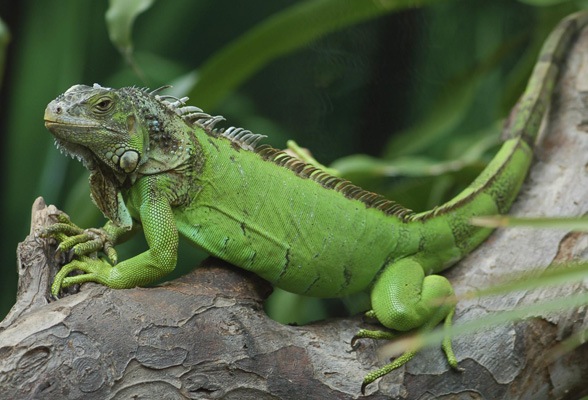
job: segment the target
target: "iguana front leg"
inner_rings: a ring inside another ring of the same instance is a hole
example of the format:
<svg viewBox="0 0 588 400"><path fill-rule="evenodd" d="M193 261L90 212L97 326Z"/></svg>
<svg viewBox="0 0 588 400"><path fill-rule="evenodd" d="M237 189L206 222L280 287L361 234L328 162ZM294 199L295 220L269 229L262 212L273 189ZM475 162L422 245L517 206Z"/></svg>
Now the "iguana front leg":
<svg viewBox="0 0 588 400"><path fill-rule="evenodd" d="M104 259L94 259L84 255L64 266L57 275L52 286L52 295L57 296L62 288L87 282L97 282L112 288L130 288L148 284L164 276L173 270L176 264L179 238L171 207L165 196L154 196L158 191L154 188L158 181L154 178L146 178L136 183L132 195L138 210L147 242L149 246L149 250L113 266ZM83 270L84 274L73 276L67 276L75 270ZM58 230L58 234L53 236L64 235L63 230Z"/></svg>
<svg viewBox="0 0 588 400"><path fill-rule="evenodd" d="M427 256L410 256L393 262L386 267L373 286L371 293L372 310L368 312L369 316L374 317L385 327L398 331L407 331L418 328L422 331L431 330L444 320L446 329L450 327L455 308L451 300L454 295L453 288L447 279L439 275L425 275L425 270L429 270ZM403 354L385 366L368 374L364 379L361 389L363 394L367 385L409 361L416 353L418 348ZM352 339L352 346L358 338L393 339L396 334L389 332L362 330ZM447 357L449 365L456 370L460 370L451 345L450 337L446 336L442 344L443 349Z"/></svg>

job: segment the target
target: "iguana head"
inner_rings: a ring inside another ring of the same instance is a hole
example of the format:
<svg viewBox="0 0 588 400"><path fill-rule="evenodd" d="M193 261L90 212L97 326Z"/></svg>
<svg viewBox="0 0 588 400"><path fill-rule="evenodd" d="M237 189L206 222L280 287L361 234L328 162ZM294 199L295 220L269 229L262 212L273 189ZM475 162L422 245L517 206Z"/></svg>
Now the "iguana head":
<svg viewBox="0 0 588 400"><path fill-rule="evenodd" d="M147 130L143 130L137 122L137 114L134 103L127 93L96 85L92 87L81 85L75 85L51 102L46 108L44 118L46 126L55 137L57 146L61 149L83 161L89 169L93 169L98 161L102 162L117 175L119 179L124 180L124 175L132 173L136 170L140 163L145 161L144 149L148 143Z"/></svg>
<svg viewBox="0 0 588 400"><path fill-rule="evenodd" d="M187 98L179 99L169 95L157 95L162 88L151 91L130 87L111 89L96 84L92 86L75 85L49 103L44 114L45 125L55 137L57 147L68 154L81 160L90 171L90 188L94 201L107 217L120 226L130 226L131 221L124 203L123 192L142 176L168 174L186 183L190 176L194 176L203 165L203 159L200 155L200 145L194 136L192 127L196 125L212 135L224 135L242 146L252 147L260 137L243 130L214 131L214 126L222 117L213 117L196 107L186 105Z"/></svg>
<svg viewBox="0 0 588 400"><path fill-rule="evenodd" d="M93 200L108 218L120 226L130 227L132 223L129 213L125 205L122 193L137 179L144 175L163 173L175 169L191 156L184 145L183 152L176 151L178 147L176 135L179 125L183 124L182 119L154 96L153 92L130 87L118 89L106 88L96 84L93 86L75 85L48 104L44 115L45 125L55 137L57 147L68 154L81 160L90 171L90 187Z"/></svg>

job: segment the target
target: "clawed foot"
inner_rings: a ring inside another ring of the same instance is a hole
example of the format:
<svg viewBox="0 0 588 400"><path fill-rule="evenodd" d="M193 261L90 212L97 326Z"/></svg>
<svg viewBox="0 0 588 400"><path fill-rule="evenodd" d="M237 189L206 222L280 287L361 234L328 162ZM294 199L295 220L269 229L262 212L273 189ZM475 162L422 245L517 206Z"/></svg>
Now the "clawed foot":
<svg viewBox="0 0 588 400"><path fill-rule="evenodd" d="M394 359L388 364L376 370L372 371L365 376L361 386L361 393L365 396L365 388L379 378L382 377L405 364L415 356L422 346L418 347L411 347L411 350L406 352ZM460 372L464 371L459 366L451 345L451 335L450 335L453 316L456 308L452 308L446 317L444 322L445 336L442 342L442 348L446 355L448 363L455 371ZM389 331L360 329L351 341L351 345L354 350L358 348L357 340L363 338L391 340L396 338L399 334ZM365 317L375 317L373 311L368 311ZM433 326L424 326L423 331L427 331L433 328Z"/></svg>
<svg viewBox="0 0 588 400"><path fill-rule="evenodd" d="M101 259L96 259L85 256L82 256L78 259L74 260L62 267L60 271L57 274L51 287L51 293L57 299L62 288L65 288L75 284L81 284L87 282L96 282L104 284L108 284L112 281L111 274L113 267L105 261ZM67 276L74 271L82 271L84 274L72 276Z"/></svg>
<svg viewBox="0 0 588 400"><path fill-rule="evenodd" d="M364 396L366 387L377 379L387 374L393 370L403 365L416 355L416 351L411 351L403 354L399 357L393 360L392 362L381 368L371 372L365 376L361 386L361 392ZM398 335L394 332L378 330L371 330L361 329L353 337L351 341L351 347L355 350L358 346L357 339L368 338L380 340L394 340Z"/></svg>
<svg viewBox="0 0 588 400"><path fill-rule="evenodd" d="M51 287L51 292L54 297L58 297L62 289L77 284L88 282L106 283L111 281L112 266L107 261L89 256L101 251L105 253L112 264L117 264L117 253L113 246L113 242L108 232L103 229L82 229L72 222L66 214L56 214L56 223L38 232L39 237L56 239L59 243L57 251L75 256L76 258L61 268L57 274ZM83 271L82 275L69 276L73 271Z"/></svg>
<svg viewBox="0 0 588 400"><path fill-rule="evenodd" d="M64 253L71 252L77 256L86 256L92 253L103 251L113 265L117 263L117 254L109 234L103 229L82 229L72 222L67 215L57 213L56 217L58 222L40 231L39 236L46 238L51 237L57 240L59 243L57 250Z"/></svg>

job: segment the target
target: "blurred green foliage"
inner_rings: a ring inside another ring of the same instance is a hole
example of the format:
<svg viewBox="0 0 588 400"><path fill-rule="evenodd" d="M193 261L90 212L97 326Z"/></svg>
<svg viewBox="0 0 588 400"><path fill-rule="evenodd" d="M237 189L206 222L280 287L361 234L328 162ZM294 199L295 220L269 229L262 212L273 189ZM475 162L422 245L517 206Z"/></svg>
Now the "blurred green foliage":
<svg viewBox="0 0 588 400"><path fill-rule="evenodd" d="M155 87L172 83L176 95L190 94L192 102L211 113L224 115L231 123L269 136L267 142L281 148L289 138L310 149L319 161L330 164L361 186L384 194L416 210L426 209L454 195L483 168L498 141L500 124L524 86L543 39L560 18L582 6L580 1L448 0L310 0L236 1L222 0L175 1L131 0L82 2L75 0L25 0L0 3L0 73L4 71L0 87L2 148L2 216L0 318L12 307L16 291L15 248L28 232L29 211L34 199L40 195L68 213L81 226L101 226L104 220L90 201L85 169L78 163L59 154L41 120L46 104L75 83L95 83L113 87L133 85ZM278 320L303 322L341 313L339 302L300 298L278 293L267 307ZM177 275L192 269L204 255L183 243ZM145 247L141 238L121 246L121 260ZM362 300L347 299L347 304L354 310Z"/></svg>

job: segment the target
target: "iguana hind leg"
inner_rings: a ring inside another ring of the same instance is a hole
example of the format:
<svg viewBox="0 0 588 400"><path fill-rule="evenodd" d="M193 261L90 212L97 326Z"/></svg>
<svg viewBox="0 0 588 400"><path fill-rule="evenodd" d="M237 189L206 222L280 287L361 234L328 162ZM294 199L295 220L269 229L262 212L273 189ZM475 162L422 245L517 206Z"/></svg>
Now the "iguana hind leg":
<svg viewBox="0 0 588 400"><path fill-rule="evenodd" d="M444 319L446 328L450 327L455 307L453 303L449 302L454 293L450 283L446 278L438 275L425 275L422 257L415 256L402 259L389 264L378 278L371 292L372 309L370 314L376 317L381 324L390 329L398 331L408 331L417 328L424 331L431 330ZM362 386L362 394L367 385L409 361L416 353L418 349L411 349L385 366L368 374L364 379ZM449 363L453 368L458 369L457 362L451 346L451 339L447 336L444 340L442 346L445 352ZM394 334L383 335L381 331L372 331L362 330L354 337L354 341L359 338L368 338L387 339L392 338Z"/></svg>

